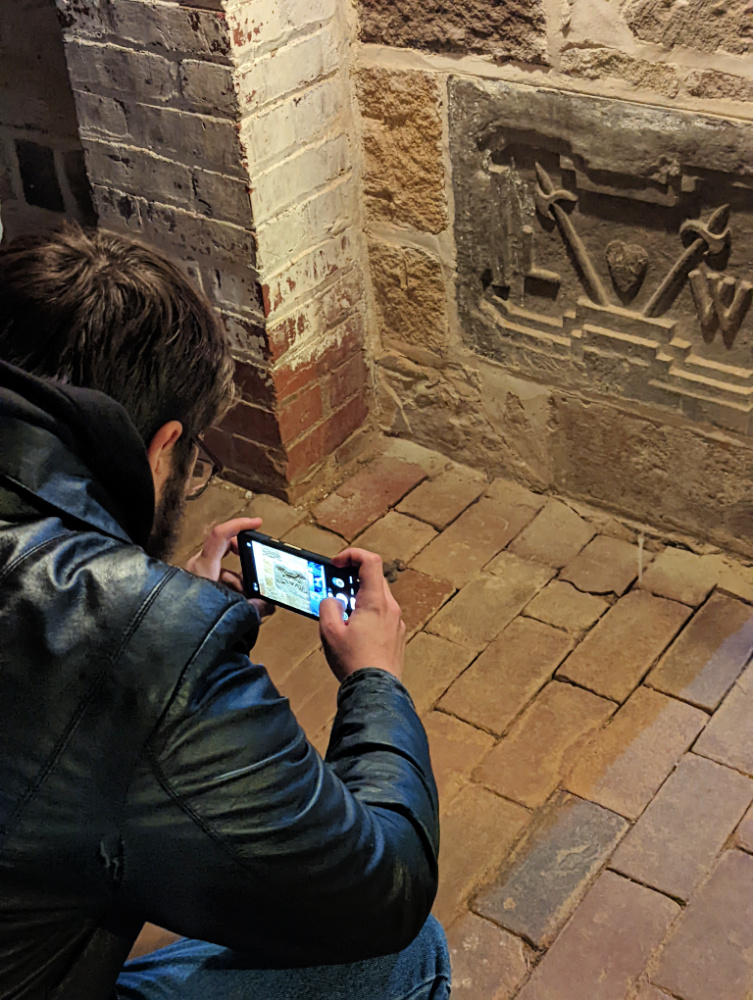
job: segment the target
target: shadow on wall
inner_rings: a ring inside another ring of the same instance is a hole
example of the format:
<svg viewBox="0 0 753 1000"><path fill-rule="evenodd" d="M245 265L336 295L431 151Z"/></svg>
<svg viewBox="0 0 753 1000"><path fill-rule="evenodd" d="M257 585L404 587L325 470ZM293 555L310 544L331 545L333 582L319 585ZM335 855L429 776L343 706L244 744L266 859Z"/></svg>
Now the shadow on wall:
<svg viewBox="0 0 753 1000"><path fill-rule="evenodd" d="M61 29L54 0L1 0L0 31L0 231L4 242L22 233L50 228L66 217L87 225L96 225L82 147L78 137L75 108L66 66Z"/></svg>

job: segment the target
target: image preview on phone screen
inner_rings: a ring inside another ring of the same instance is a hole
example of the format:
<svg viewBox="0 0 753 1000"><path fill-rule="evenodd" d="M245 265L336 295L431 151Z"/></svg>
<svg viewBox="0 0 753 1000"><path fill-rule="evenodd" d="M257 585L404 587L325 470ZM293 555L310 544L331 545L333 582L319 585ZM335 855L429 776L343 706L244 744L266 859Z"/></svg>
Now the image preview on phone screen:
<svg viewBox="0 0 753 1000"><path fill-rule="evenodd" d="M337 576L337 570L328 580L325 565L270 546L254 540L251 544L261 596L281 603L301 612L318 616L320 602L328 597L334 597L342 603L344 619L355 607L355 588L345 573L342 577Z"/></svg>

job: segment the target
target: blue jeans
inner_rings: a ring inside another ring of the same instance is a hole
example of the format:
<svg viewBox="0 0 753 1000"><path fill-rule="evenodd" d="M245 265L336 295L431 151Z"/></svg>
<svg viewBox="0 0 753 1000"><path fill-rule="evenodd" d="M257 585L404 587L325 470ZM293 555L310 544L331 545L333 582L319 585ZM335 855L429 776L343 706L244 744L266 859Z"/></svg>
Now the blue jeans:
<svg viewBox="0 0 753 1000"><path fill-rule="evenodd" d="M118 997L124 1000L446 1000L450 994L450 963L444 931L434 918L430 917L416 940L402 952L390 956L342 965L283 970L265 970L252 967L242 954L214 945L191 940L183 940L127 963L117 982Z"/></svg>

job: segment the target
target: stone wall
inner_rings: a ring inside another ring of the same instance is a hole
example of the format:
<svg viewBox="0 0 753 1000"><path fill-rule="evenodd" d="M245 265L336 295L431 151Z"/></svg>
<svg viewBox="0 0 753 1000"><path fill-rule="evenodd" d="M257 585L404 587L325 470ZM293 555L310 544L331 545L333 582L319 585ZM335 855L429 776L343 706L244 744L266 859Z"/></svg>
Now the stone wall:
<svg viewBox="0 0 753 1000"><path fill-rule="evenodd" d="M753 3L747 0L669 4L659 0L483 0L456 5L358 0L360 48L356 78L364 149L363 185L373 301L381 426L386 432L441 449L452 457L532 485L600 503L634 516L753 552L753 357Z"/></svg>
<svg viewBox="0 0 753 1000"><path fill-rule="evenodd" d="M81 146L78 136L75 111L67 74L60 29L53 0L3 0L0 15L0 233L6 241L19 234L57 225L64 216L92 225L95 221Z"/></svg>

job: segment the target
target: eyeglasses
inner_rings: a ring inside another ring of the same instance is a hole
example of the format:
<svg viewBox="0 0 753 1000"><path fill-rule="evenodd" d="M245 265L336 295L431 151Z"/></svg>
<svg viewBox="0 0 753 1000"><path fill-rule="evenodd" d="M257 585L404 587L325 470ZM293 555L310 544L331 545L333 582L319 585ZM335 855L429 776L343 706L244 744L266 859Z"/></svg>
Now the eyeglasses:
<svg viewBox="0 0 753 1000"><path fill-rule="evenodd" d="M187 485L185 498L190 501L197 499L205 493L214 479L222 473L224 467L222 463L201 439L197 437L192 442L193 446L197 449L197 453L192 472Z"/></svg>

